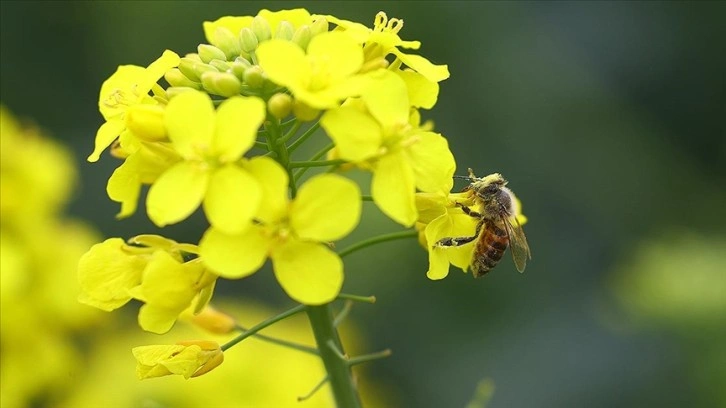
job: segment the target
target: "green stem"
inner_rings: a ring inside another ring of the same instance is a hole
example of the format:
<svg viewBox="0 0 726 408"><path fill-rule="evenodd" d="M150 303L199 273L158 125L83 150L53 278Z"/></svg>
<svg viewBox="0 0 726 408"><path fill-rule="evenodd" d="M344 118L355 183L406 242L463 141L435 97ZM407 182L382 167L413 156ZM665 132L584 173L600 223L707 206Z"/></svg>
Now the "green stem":
<svg viewBox="0 0 726 408"><path fill-rule="evenodd" d="M362 195L361 198L362 201L374 201L372 195Z"/></svg>
<svg viewBox="0 0 726 408"><path fill-rule="evenodd" d="M254 143L254 147L262 149L267 151L269 148L268 143L264 142L256 141Z"/></svg>
<svg viewBox="0 0 726 408"><path fill-rule="evenodd" d="M258 332L271 325L300 312L308 307L304 305L299 305L287 311L266 320L258 324L221 346L221 350L225 351L245 339L256 334Z"/></svg>
<svg viewBox="0 0 726 408"><path fill-rule="evenodd" d="M357 391L354 384L351 371L347 360L340 357L343 352L342 344L333 323L333 318L330 304L318 306L307 306L307 312L319 350L321 358L328 374L328 377L337 407L342 408L359 408L361 405Z"/></svg>
<svg viewBox="0 0 726 408"><path fill-rule="evenodd" d="M351 358L348 361L348 365L351 366L361 364L367 362L385 358L390 356L393 352L389 349L387 349L382 351L363 355Z"/></svg>
<svg viewBox="0 0 726 408"><path fill-rule="evenodd" d="M288 147L289 152L292 153L303 143L310 137L318 130L320 126L319 122L316 122L309 128L296 140Z"/></svg>
<svg viewBox="0 0 726 408"><path fill-rule="evenodd" d="M288 174L290 191L293 198L295 197L297 190L294 178L290 164L289 150L284 143L279 143L279 140L283 137L281 131L279 120L275 118L269 117L265 124L266 130L268 131L267 140L270 151L276 153L275 160L285 168Z"/></svg>
<svg viewBox="0 0 726 408"><path fill-rule="evenodd" d="M337 253L342 258L352 253L370 246L380 243L395 240L417 237L419 231L413 230L406 230L400 232L390 233L381 235L364 240L345 248Z"/></svg>
<svg viewBox="0 0 726 408"><path fill-rule="evenodd" d="M277 338L264 335L259 333L254 335L254 337L259 339L270 343L279 345L290 348L307 353L315 355L319 355L317 348L307 346L303 345ZM236 329L243 332L247 332L249 330L241 326L236 326Z"/></svg>
<svg viewBox="0 0 726 408"><path fill-rule="evenodd" d="M360 302L366 303L373 304L377 301L375 296L364 296L348 294L343 293L339 293L337 297L338 299L342 299Z"/></svg>
<svg viewBox="0 0 726 408"><path fill-rule="evenodd" d="M335 317L333 323L334 327L339 327L339 325L343 322L350 312L354 303L350 300L347 300L344 305L344 306L341 310Z"/></svg>
<svg viewBox="0 0 726 408"><path fill-rule="evenodd" d="M282 144L285 143L297 133L302 125L302 121L295 121L295 122L289 131L283 136L277 142ZM282 123L281 128L283 128L284 124L283 125Z"/></svg>
<svg viewBox="0 0 726 408"><path fill-rule="evenodd" d="M337 165L342 164L347 162L344 160L337 159L333 160L311 161L293 161L289 162L289 166L292 168L315 167L320 167Z"/></svg>
<svg viewBox="0 0 726 408"><path fill-rule="evenodd" d="M310 161L314 161L319 159L324 156L328 152L335 147L335 143L331 143L316 153L311 157ZM297 182L302 176L311 167L304 167L296 172L293 179Z"/></svg>

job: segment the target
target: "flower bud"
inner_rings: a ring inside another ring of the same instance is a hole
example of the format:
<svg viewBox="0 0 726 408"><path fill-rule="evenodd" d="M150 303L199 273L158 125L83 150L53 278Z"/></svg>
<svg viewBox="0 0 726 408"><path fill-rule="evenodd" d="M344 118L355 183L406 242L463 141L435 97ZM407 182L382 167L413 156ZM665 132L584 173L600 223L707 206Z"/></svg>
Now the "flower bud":
<svg viewBox="0 0 726 408"><path fill-rule="evenodd" d="M325 32L329 31L329 24L326 18L324 17L318 17L313 23L310 27L312 37Z"/></svg>
<svg viewBox="0 0 726 408"><path fill-rule="evenodd" d="M225 54L228 60L232 60L233 59L240 54L241 48L240 42L238 36L236 36L229 30L223 27L218 27L215 32L215 37L218 43L218 48L222 50Z"/></svg>
<svg viewBox="0 0 726 408"><path fill-rule="evenodd" d="M311 31L309 25L303 25L295 32L292 38L292 41L300 46L304 50L306 50L309 43L312 37Z"/></svg>
<svg viewBox="0 0 726 408"><path fill-rule="evenodd" d="M200 44L197 49L198 50L198 54L202 62L207 63L215 59L220 60L226 60L226 56L224 52L218 48L212 45L206 44Z"/></svg>
<svg viewBox="0 0 726 408"><path fill-rule="evenodd" d="M239 37L241 46L241 50L247 53L251 53L257 48L258 44L258 40L253 31L249 28L245 27L240 30Z"/></svg>
<svg viewBox="0 0 726 408"><path fill-rule="evenodd" d="M279 23L275 37L277 39L287 40L291 40L294 34L294 29L293 25L289 22L284 20Z"/></svg>
<svg viewBox="0 0 726 408"><path fill-rule="evenodd" d="M293 101L292 97L288 94L284 93L276 93L269 99L268 104L268 109L271 114L275 117L279 119L283 119L289 115L292 109L292 105Z"/></svg>
<svg viewBox="0 0 726 408"><path fill-rule="evenodd" d="M208 63L215 68L220 72L226 72L230 70L231 66L229 62L217 59L213 60Z"/></svg>
<svg viewBox="0 0 726 408"><path fill-rule="evenodd" d="M201 82L201 74L208 71L217 72L219 71L212 66L201 62L199 62L187 57L181 58L181 59L178 69L185 75L185 76L195 82Z"/></svg>
<svg viewBox="0 0 726 408"><path fill-rule="evenodd" d="M299 100L295 99L292 107L293 113L299 120L307 122L316 119L320 112L320 111L305 104Z"/></svg>
<svg viewBox="0 0 726 408"><path fill-rule="evenodd" d="M267 20L260 16L256 16L253 20L251 25L251 29L257 38L258 41L261 42L265 41L271 38L271 28Z"/></svg>
<svg viewBox="0 0 726 408"><path fill-rule="evenodd" d="M242 81L244 80L244 73L251 65L248 63L244 63L236 61L232 63L231 63L230 67L231 73L235 75L236 77Z"/></svg>
<svg viewBox="0 0 726 408"><path fill-rule="evenodd" d="M230 97L239 94L241 83L232 73L212 72L204 72L201 77L203 87L210 93L226 97Z"/></svg>
<svg viewBox="0 0 726 408"><path fill-rule="evenodd" d="M236 326L235 319L228 315L210 306L206 306L200 313L191 316L189 319L192 323L212 333L219 334L227 334L235 330Z"/></svg>
<svg viewBox="0 0 726 408"><path fill-rule="evenodd" d="M265 80L262 69L258 66L252 66L244 71L243 77L244 83L253 88L261 88L264 84Z"/></svg>
<svg viewBox="0 0 726 408"><path fill-rule="evenodd" d="M136 104L127 109L125 117L125 123L127 128L138 138L151 142L164 140L167 138L166 129L164 125L164 108L159 105L141 104Z"/></svg>
<svg viewBox="0 0 726 408"><path fill-rule="evenodd" d="M173 87L189 87L197 89L201 88L200 84L191 80L178 69L174 68L166 72L164 75L165 80Z"/></svg>
<svg viewBox="0 0 726 408"><path fill-rule="evenodd" d="M190 87L184 87L180 86L176 87L170 87L166 89L167 96L169 100L173 99L176 96L182 93L197 90L201 90L201 84L197 84L199 85L199 89Z"/></svg>

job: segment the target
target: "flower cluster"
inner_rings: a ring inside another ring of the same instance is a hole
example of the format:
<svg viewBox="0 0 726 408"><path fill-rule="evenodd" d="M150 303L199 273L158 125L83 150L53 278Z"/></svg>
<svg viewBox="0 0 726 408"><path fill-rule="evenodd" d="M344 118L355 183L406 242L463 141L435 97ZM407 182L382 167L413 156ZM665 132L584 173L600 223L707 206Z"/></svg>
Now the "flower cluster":
<svg viewBox="0 0 726 408"><path fill-rule="evenodd" d="M343 263L333 244L353 231L361 219L361 187L337 172L354 167L371 173L370 196L382 212L404 227L412 227L426 217L426 210L419 205L421 194L445 198L449 195L456 166L446 138L421 121L421 110L435 106L441 81L449 77L448 68L409 52L421 44L398 37L404 21L378 13L373 28L329 15L312 15L305 9L275 11L261 10L256 16L226 17L202 24L207 43L182 57L168 50L147 67L123 65L102 85L98 106L105 120L96 136L95 148L87 160L97 161L105 149L122 161L107 182L108 197L121 204L119 219L135 213L143 187L149 186L144 208L150 220L161 227L183 221L200 208L210 224L198 245L180 244L164 237L143 235L125 241L115 237L93 247L80 261L81 301L104 310L114 310L134 298L144 303L139 313L140 327L160 334L169 330L182 312L199 312L208 303L218 278L239 279L257 272L270 258L277 281L290 298L305 305L324 305L336 299L344 282ZM332 143L308 161L294 161L292 153L321 127ZM200 350L176 347L163 352L199 363ZM328 171L303 179L306 170L317 167ZM180 373L165 366L167 371L188 376L195 372L185 365Z"/></svg>

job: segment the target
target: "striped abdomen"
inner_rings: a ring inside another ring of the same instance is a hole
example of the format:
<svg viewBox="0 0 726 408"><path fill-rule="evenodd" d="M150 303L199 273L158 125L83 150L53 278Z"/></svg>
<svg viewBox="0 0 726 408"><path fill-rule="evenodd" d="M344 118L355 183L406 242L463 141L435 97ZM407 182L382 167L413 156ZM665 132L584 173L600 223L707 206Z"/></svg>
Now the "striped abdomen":
<svg viewBox="0 0 726 408"><path fill-rule="evenodd" d="M477 241L472 260L472 269L474 277L480 277L488 272L497 265L509 245L509 238L503 224L499 225L491 221L487 220Z"/></svg>

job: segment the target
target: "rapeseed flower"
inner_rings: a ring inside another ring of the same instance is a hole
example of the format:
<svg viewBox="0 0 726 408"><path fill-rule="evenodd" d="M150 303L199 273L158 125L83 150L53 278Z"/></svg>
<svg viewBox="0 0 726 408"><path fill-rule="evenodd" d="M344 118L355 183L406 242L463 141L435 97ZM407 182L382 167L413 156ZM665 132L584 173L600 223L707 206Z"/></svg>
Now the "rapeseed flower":
<svg viewBox="0 0 726 408"><path fill-rule="evenodd" d="M261 201L261 188L258 182L237 163L254 144L256 133L265 117L265 104L260 98L237 96L225 100L216 111L208 95L197 91L190 91L174 97L166 107L165 122L172 148L183 158L161 174L151 187L146 201L148 217L159 226L175 223L189 217L203 201L206 215L213 226L227 233L241 232L253 217Z"/></svg>
<svg viewBox="0 0 726 408"><path fill-rule="evenodd" d="M259 269L268 257L272 260L275 276L284 290L292 299L305 304L316 305L331 302L338 294L343 284L343 266L341 258L329 248L327 243L345 237L358 223L361 212L360 190L356 184L338 175L328 174L314 176L302 186L294 200L289 201L286 192L289 177L279 166L259 160L254 164L253 172L266 178L262 210L243 234L229 235L212 226L205 234L200 243L200 255L206 265L217 274L226 278L240 278L250 275Z"/></svg>
<svg viewBox="0 0 726 408"><path fill-rule="evenodd" d="M155 345L135 347L132 351L137 361L137 367L136 372L139 379L145 379L170 375L181 375L186 379L199 376L208 372L220 365L224 359L224 355L218 343L211 341L185 341L172 345Z"/></svg>
<svg viewBox="0 0 726 408"><path fill-rule="evenodd" d="M94 163L99 159L100 155L113 141L127 130L126 115L129 109L142 104L159 104L158 99L151 96L148 92L153 91L156 96L163 96L165 91L156 83L168 70L178 65L180 61L179 55L167 49L159 59L155 61L146 68L133 65L127 65L119 66L116 72L104 82L101 88L98 105L101 113L106 121L99 129L96 135L94 151L89 156L87 160Z"/></svg>
<svg viewBox="0 0 726 408"><path fill-rule="evenodd" d="M358 100L351 101L339 108L326 112L321 119L321 124L334 142L340 158L371 169L373 173L371 189L374 201L384 213L397 222L406 226L412 226L417 218L415 195L416 189L426 192L449 191L453 184L452 177L455 170L455 161L445 138L439 134L427 130L418 126L418 116L411 114L409 93L403 79L394 73L384 70L379 71Z"/></svg>

